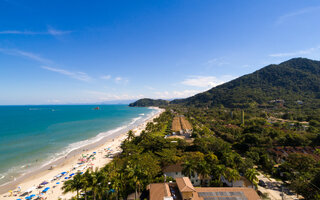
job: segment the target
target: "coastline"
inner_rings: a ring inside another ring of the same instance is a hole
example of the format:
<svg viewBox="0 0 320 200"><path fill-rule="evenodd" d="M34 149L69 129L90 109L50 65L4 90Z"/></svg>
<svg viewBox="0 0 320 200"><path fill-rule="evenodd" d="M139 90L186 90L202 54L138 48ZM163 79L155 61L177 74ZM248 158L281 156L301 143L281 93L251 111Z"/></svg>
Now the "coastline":
<svg viewBox="0 0 320 200"><path fill-rule="evenodd" d="M16 180L1 186L0 187L0 195L1 199L10 199L19 198L19 196L10 196L10 190L17 190L17 186L21 187L21 193L33 187L37 186L44 181L50 182L45 186L52 188L44 195L49 199L56 199L60 197L65 198L70 198L73 194L62 195L61 188L63 184L62 182L64 179L57 181L49 181L55 176L62 172L67 171L71 173L75 173L78 169L73 169L77 164L79 159L82 154L91 154L94 152L96 152L94 160L90 161L90 163L86 163L94 168L98 167L98 168L102 167L112 160L111 158L106 158L106 154L113 154L119 152L121 143L127 137L126 134L129 130L133 130L137 137L145 128L147 123L153 121L153 119L159 116L164 110L159 108L153 107L149 107L158 111L138 124L132 124L132 126L129 126L124 129L107 136L91 144L86 145L82 147L72 151L63 157L56 160L51 163L45 165L36 170L21 176L16 179ZM32 193L37 195L43 188L39 190L34 189ZM84 171L88 168L83 166L81 171ZM50 166L54 166L53 169L49 170ZM56 184L61 181L61 184Z"/></svg>

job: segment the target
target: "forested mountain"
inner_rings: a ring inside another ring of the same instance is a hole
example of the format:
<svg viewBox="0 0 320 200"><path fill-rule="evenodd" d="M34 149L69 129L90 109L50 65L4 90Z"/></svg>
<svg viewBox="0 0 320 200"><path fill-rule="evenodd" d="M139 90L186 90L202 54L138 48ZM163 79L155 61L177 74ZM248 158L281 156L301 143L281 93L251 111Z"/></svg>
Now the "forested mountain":
<svg viewBox="0 0 320 200"><path fill-rule="evenodd" d="M174 100L169 103L172 104L180 104L199 107L206 106L210 107L222 105L226 107L248 107L256 105L267 105L279 103L282 103L289 107L300 105L302 104L307 107L319 107L320 103L320 62L303 58L295 58L277 65L270 65L254 72L213 88L207 91L185 99Z"/></svg>
<svg viewBox="0 0 320 200"><path fill-rule="evenodd" d="M161 100L161 99L156 100L145 98L143 99L141 99L135 102L129 104L130 107L140 107L157 106L165 106L169 104L169 101L165 100Z"/></svg>

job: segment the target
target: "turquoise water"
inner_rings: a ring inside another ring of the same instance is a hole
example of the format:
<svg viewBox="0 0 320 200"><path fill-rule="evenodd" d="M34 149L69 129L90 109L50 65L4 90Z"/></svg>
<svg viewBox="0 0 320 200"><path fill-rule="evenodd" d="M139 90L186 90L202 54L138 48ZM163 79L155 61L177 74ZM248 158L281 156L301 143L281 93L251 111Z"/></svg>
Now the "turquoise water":
<svg viewBox="0 0 320 200"><path fill-rule="evenodd" d="M128 124L140 123L151 114L154 110L146 108L134 108L123 105L101 105L99 110L95 110L96 105L61 105L57 106L0 106L0 185L14 179L14 177L26 172L32 168L53 160L76 148L79 148L84 145L98 140L128 126Z"/></svg>

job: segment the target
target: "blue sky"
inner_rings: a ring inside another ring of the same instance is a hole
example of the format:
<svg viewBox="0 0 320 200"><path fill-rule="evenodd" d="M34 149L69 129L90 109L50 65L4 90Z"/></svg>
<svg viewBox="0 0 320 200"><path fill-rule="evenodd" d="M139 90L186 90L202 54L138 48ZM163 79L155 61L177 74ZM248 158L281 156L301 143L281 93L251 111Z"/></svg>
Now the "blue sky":
<svg viewBox="0 0 320 200"><path fill-rule="evenodd" d="M156 0L66 1L0 0L0 63L0 104L46 104L91 103L114 100L128 100L145 97L170 99L187 97L265 66L272 63L279 63L294 57L303 57L320 60L320 2L311 0L306 1L296 0L243 1L193 0Z"/></svg>

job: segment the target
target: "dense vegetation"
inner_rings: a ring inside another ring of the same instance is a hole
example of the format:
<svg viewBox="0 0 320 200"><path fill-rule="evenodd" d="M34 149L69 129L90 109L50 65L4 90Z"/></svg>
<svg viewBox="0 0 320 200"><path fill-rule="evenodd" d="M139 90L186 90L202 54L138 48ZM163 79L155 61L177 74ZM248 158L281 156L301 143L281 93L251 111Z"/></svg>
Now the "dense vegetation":
<svg viewBox="0 0 320 200"><path fill-rule="evenodd" d="M169 104L169 101L163 100L160 99L156 100L145 98L143 99L141 99L133 103L130 103L129 106L134 107L142 107L155 106L159 107L160 106L165 106Z"/></svg>
<svg viewBox="0 0 320 200"><path fill-rule="evenodd" d="M288 107L298 107L300 101L305 107L318 108L320 104L320 62L301 58L295 58L277 65L270 65L259 70L251 74L246 75L211 89L203 93L198 94L190 98L172 101L173 104L181 104L189 106L208 107L223 105L223 106L233 108L238 107L246 107L271 105L275 103L271 100L284 100L284 104Z"/></svg>
<svg viewBox="0 0 320 200"><path fill-rule="evenodd" d="M273 109L252 108L244 109L210 108L201 108L173 106L174 109L188 117L194 126L194 131L193 136L197 138L206 138L206 140L215 137L223 139L228 145L245 159L246 163L250 163L257 166L259 170L284 181L290 189L308 199L320 199L320 137L319 130L320 126L319 109L313 111L307 110L297 110L285 108ZM288 155L285 154L280 158L269 149L276 148L289 148L293 150L306 147L313 150L307 153L300 152L298 153L288 151Z"/></svg>
<svg viewBox="0 0 320 200"><path fill-rule="evenodd" d="M222 186L220 176L222 175L230 181L239 179L241 173L245 175L256 185L256 171L252 168L253 164L244 160L240 155L232 150L231 145L219 138L211 134L203 137L197 137L192 144L188 144L184 140L178 139L167 139L163 136L171 132L170 126L173 116L172 111L166 111L152 123L147 124L146 130L142 132L140 136L135 137L131 130L128 133L128 138L122 143L121 147L123 151L101 170L92 171L88 171L82 175L77 175L71 180L65 182L64 185L65 192L73 191L84 192L85 196L80 198L96 199L116 199L121 198L125 199L130 193L138 193L146 190L146 186L151 183L164 182L164 177L162 171L163 167L173 164L181 163L183 167L183 171L185 175L190 176L196 173L204 180L211 176L211 182L201 181L202 186ZM167 181L173 180L167 177Z"/></svg>
<svg viewBox="0 0 320 200"><path fill-rule="evenodd" d="M129 130L128 138L121 146L123 151L101 170L88 172L69 181L65 182L65 191L82 191L91 198L107 199L124 198L130 193L145 191L147 184L164 181L162 169L170 164L182 164L184 175L191 176L196 173L201 176L201 186L222 186L221 175L230 181L238 180L241 175L247 177L255 186L257 182L257 170L282 180L290 189L308 199L320 199L320 114L320 62L298 58L276 65L270 65L251 74L246 75L202 93L189 98L170 102L162 100L141 99L129 106L160 106L166 108L166 112L149 124L139 137L135 137ZM182 114L193 124L193 142L189 143L180 139L170 139L163 137L171 132L171 124L174 114ZM278 149L290 148L294 150L307 148L312 151L302 153L289 152L279 156L272 149Z"/></svg>

